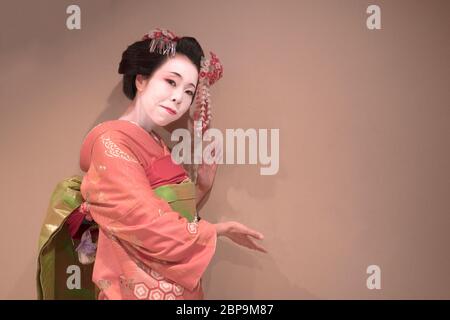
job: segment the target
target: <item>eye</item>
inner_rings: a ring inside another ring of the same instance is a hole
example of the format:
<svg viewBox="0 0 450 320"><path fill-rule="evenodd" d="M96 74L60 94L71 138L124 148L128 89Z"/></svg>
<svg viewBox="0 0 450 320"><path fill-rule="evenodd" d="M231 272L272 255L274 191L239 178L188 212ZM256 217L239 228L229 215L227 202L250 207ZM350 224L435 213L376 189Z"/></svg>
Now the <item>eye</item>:
<svg viewBox="0 0 450 320"><path fill-rule="evenodd" d="M169 79L165 80L172 86L176 86L176 82L173 80Z"/></svg>
<svg viewBox="0 0 450 320"><path fill-rule="evenodd" d="M186 93L190 96L194 96L194 92L189 90L190 91L186 91Z"/></svg>

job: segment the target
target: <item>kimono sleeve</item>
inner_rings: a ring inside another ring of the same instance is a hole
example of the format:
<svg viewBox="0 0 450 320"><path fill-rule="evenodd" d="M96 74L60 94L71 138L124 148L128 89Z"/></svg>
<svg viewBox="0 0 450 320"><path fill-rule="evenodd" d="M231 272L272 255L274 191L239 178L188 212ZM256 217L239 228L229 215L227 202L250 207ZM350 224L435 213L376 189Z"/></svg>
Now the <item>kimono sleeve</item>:
<svg viewBox="0 0 450 320"><path fill-rule="evenodd" d="M166 266L157 272L173 281L178 283L191 290L195 288L214 254L216 246L217 234L213 225L203 219L194 225L172 209L166 201L157 197L151 187L133 140L125 134L118 131L108 131L97 138L93 146L90 166L82 186L83 197L90 203L90 213L101 229L122 245L132 256L148 266L153 266L155 261Z"/></svg>

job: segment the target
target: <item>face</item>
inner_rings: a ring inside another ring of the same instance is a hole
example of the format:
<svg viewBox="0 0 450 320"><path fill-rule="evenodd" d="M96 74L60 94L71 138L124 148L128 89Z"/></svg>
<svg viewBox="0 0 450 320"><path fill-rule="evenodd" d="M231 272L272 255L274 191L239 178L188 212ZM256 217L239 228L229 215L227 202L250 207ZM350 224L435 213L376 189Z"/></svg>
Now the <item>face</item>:
<svg viewBox="0 0 450 320"><path fill-rule="evenodd" d="M176 54L175 57L167 59L154 73L148 80L138 80L143 78L137 78L136 83L138 91L138 98L141 111L146 117L158 126L164 126L180 118L189 108L192 102L196 87L198 78L198 72L194 64L184 55Z"/></svg>

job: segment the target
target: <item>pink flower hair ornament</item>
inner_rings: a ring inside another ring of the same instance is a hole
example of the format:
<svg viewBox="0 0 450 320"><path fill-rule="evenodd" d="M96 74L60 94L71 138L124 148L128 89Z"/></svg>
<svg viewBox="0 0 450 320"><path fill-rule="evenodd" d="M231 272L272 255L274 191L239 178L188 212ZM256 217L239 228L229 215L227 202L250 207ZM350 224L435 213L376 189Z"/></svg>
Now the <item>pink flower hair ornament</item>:
<svg viewBox="0 0 450 320"><path fill-rule="evenodd" d="M194 113L194 120L196 124L194 129L196 134L199 135L203 134L209 127L212 116L211 107L210 90L210 86L217 82L223 76L223 67L216 54L210 51L210 59L202 58L199 76L199 83L196 96L196 110Z"/></svg>

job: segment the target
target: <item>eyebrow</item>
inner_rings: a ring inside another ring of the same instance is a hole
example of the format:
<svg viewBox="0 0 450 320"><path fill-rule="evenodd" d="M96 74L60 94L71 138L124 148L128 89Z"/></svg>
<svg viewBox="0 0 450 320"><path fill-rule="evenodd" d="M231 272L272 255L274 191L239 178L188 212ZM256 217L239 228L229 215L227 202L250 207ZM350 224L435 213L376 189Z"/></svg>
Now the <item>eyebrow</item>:
<svg viewBox="0 0 450 320"><path fill-rule="evenodd" d="M179 74L180 73L175 72L169 72L171 73L181 78L183 77ZM188 84L194 87L195 90L196 86L192 83L190 83Z"/></svg>

